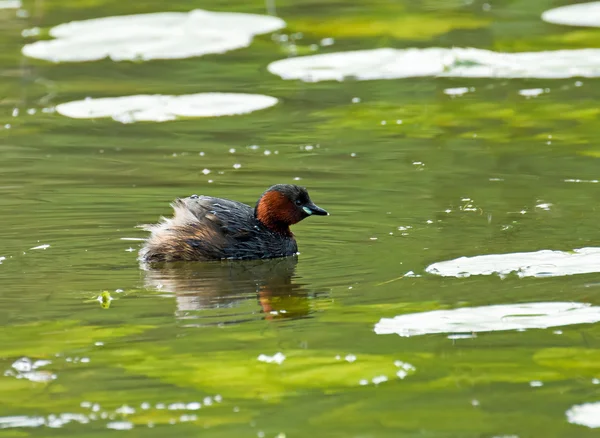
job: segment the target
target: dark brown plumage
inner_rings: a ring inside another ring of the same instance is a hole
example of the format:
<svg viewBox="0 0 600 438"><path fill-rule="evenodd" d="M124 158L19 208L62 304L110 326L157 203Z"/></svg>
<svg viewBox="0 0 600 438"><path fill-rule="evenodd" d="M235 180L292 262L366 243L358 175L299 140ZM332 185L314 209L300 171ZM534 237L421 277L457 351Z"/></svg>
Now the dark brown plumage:
<svg viewBox="0 0 600 438"><path fill-rule="evenodd" d="M155 225L143 226L152 233L139 253L140 261L148 262L231 260L263 259L290 256L298 253L297 244L289 227L311 215L328 215L326 211L316 206L311 200L305 188L294 185L274 185L264 192L254 209L247 205L236 201L206 196L193 195L189 197L177 199L172 205L174 209L174 218L166 219Z"/></svg>

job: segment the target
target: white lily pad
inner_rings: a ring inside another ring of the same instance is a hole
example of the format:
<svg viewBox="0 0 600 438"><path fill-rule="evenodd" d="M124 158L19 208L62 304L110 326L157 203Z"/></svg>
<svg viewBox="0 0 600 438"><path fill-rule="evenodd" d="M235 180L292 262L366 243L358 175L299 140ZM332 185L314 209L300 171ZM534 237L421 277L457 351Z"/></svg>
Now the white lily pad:
<svg viewBox="0 0 600 438"><path fill-rule="evenodd" d="M215 117L245 114L270 107L276 104L279 100L270 96L254 94L224 93L200 93L188 95L175 96L165 95L137 95L109 98L87 99L60 104L56 108L57 112L65 116L78 119L111 118L122 123L130 123L143 121L160 122L174 120L180 117Z"/></svg>
<svg viewBox="0 0 600 438"><path fill-rule="evenodd" d="M22 52L25 56L55 62L82 62L109 58L115 61L165 59L179 59L221 53L249 46L255 35L272 32L285 27L285 22L277 17L252 14L213 12L202 10L195 10L185 13L157 13L109 17L71 22L59 25L50 30L50 35L57 39L40 41L23 46Z"/></svg>
<svg viewBox="0 0 600 438"><path fill-rule="evenodd" d="M472 275L489 275L496 274L502 276L515 273L520 277L544 277L561 276L600 272L600 248L594 247L588 247L574 250L570 252L543 250L535 252L529 252L485 255L470 257L462 257L452 260L435 263L426 268L426 272L446 277L468 277Z"/></svg>
<svg viewBox="0 0 600 438"><path fill-rule="evenodd" d="M570 5L556 8L543 12L541 17L544 21L555 24L574 26L596 27L600 27L600 2L591 2L587 3L583 3Z"/></svg>
<svg viewBox="0 0 600 438"><path fill-rule="evenodd" d="M600 401L595 403L587 403L573 406L566 412L567 418L570 423L589 427L590 428L600 428Z"/></svg>
<svg viewBox="0 0 600 438"><path fill-rule="evenodd" d="M399 49L383 48L381 49L341 52L291 58L276 61L267 66L270 72L284 79L297 79L307 82L315 82L331 80L342 81L347 79L362 80L374 80L437 76L448 77L487 78L537 78L550 79L576 77L600 77L600 49L590 49L508 53L503 53L471 48L451 48Z"/></svg>
<svg viewBox="0 0 600 438"><path fill-rule="evenodd" d="M468 307L451 310L441 310L401 315L393 318L383 318L375 325L374 330L376 334L397 334L403 337L445 333L466 333L534 329L542 329L553 327L589 323L595 323L600 321L600 307L595 307L585 303L553 302L542 302L538 303L497 305L477 307Z"/></svg>

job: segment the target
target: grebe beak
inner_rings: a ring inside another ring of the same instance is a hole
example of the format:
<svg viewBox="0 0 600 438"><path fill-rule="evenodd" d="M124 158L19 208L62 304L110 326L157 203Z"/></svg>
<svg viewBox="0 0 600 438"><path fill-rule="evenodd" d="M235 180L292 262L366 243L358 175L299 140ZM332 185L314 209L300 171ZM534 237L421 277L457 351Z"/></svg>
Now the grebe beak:
<svg viewBox="0 0 600 438"><path fill-rule="evenodd" d="M310 203L303 207L303 209L307 215L329 215L329 213L325 210L317 206L313 203Z"/></svg>

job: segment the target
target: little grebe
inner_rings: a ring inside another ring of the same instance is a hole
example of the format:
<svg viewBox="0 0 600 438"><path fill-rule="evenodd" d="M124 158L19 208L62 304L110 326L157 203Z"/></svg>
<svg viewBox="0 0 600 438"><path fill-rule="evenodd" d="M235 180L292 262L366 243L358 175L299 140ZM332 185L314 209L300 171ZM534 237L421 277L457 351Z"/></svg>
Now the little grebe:
<svg viewBox="0 0 600 438"><path fill-rule="evenodd" d="M295 185L278 184L271 187L262 194L254 209L247 205L236 201L206 196L193 195L186 198L180 198L171 204L174 210L174 217L170 219L163 218L161 223L142 227L151 233L139 255L141 262L151 262L233 260L264 259L289 256L296 254L298 250L296 242L289 227L311 215L328 215L328 212L315 205L311 200L306 189Z"/></svg>

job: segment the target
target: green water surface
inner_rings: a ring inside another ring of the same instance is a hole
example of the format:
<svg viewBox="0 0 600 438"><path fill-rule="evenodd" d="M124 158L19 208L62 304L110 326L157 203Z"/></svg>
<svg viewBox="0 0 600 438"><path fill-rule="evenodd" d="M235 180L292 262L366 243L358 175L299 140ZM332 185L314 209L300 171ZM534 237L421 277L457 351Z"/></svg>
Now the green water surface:
<svg viewBox="0 0 600 438"><path fill-rule="evenodd" d="M575 301L600 305L599 277L595 274L550 278L442 278L423 273L428 264L462 256L547 249L568 250L597 245L599 191L599 176L600 84L599 79L530 80L437 78L309 83L282 80L266 71L267 64L290 55L290 45L271 35L257 36L249 48L184 60L53 64L21 57L22 30L39 25L43 37L50 27L67 21L126 14L203 9L264 14L275 7L288 26L278 34L296 35L297 53L307 53L324 38L334 38L334 45L317 48L317 53L384 47L468 46L493 50L518 51L600 47L600 29L570 28L542 23L540 13L565 2L534 0L463 1L319 0L208 0L204 1L24 0L25 17L0 9L0 257L7 257L0 265L0 436L133 436L409 438L598 437L598 430L568 423L565 413L572 405L600 401L600 344L600 324L565 326L559 335L554 329L480 333L474 338L451 340L444 334L409 337L373 333L380 318L436 309L545 301ZM136 226L170 214L170 200L195 193L231 198L252 204L267 186L298 181L309 188L312 199L332 215L307 219L294 227L300 250L299 258L265 263L211 264L145 273L137 264L136 252L145 233ZM276 107L241 116L124 125L108 119L74 120L41 109L72 100L146 93L181 94L211 91L261 93L279 98ZM12 365L21 358L50 361L31 378L20 375ZM444 89L473 86L475 91L453 99ZM528 100L517 91L532 87L550 91ZM397 377L397 360L414 366L403 380ZM257 360L279 352L286 357L280 365ZM422 277L403 277L410 270Z"/></svg>

